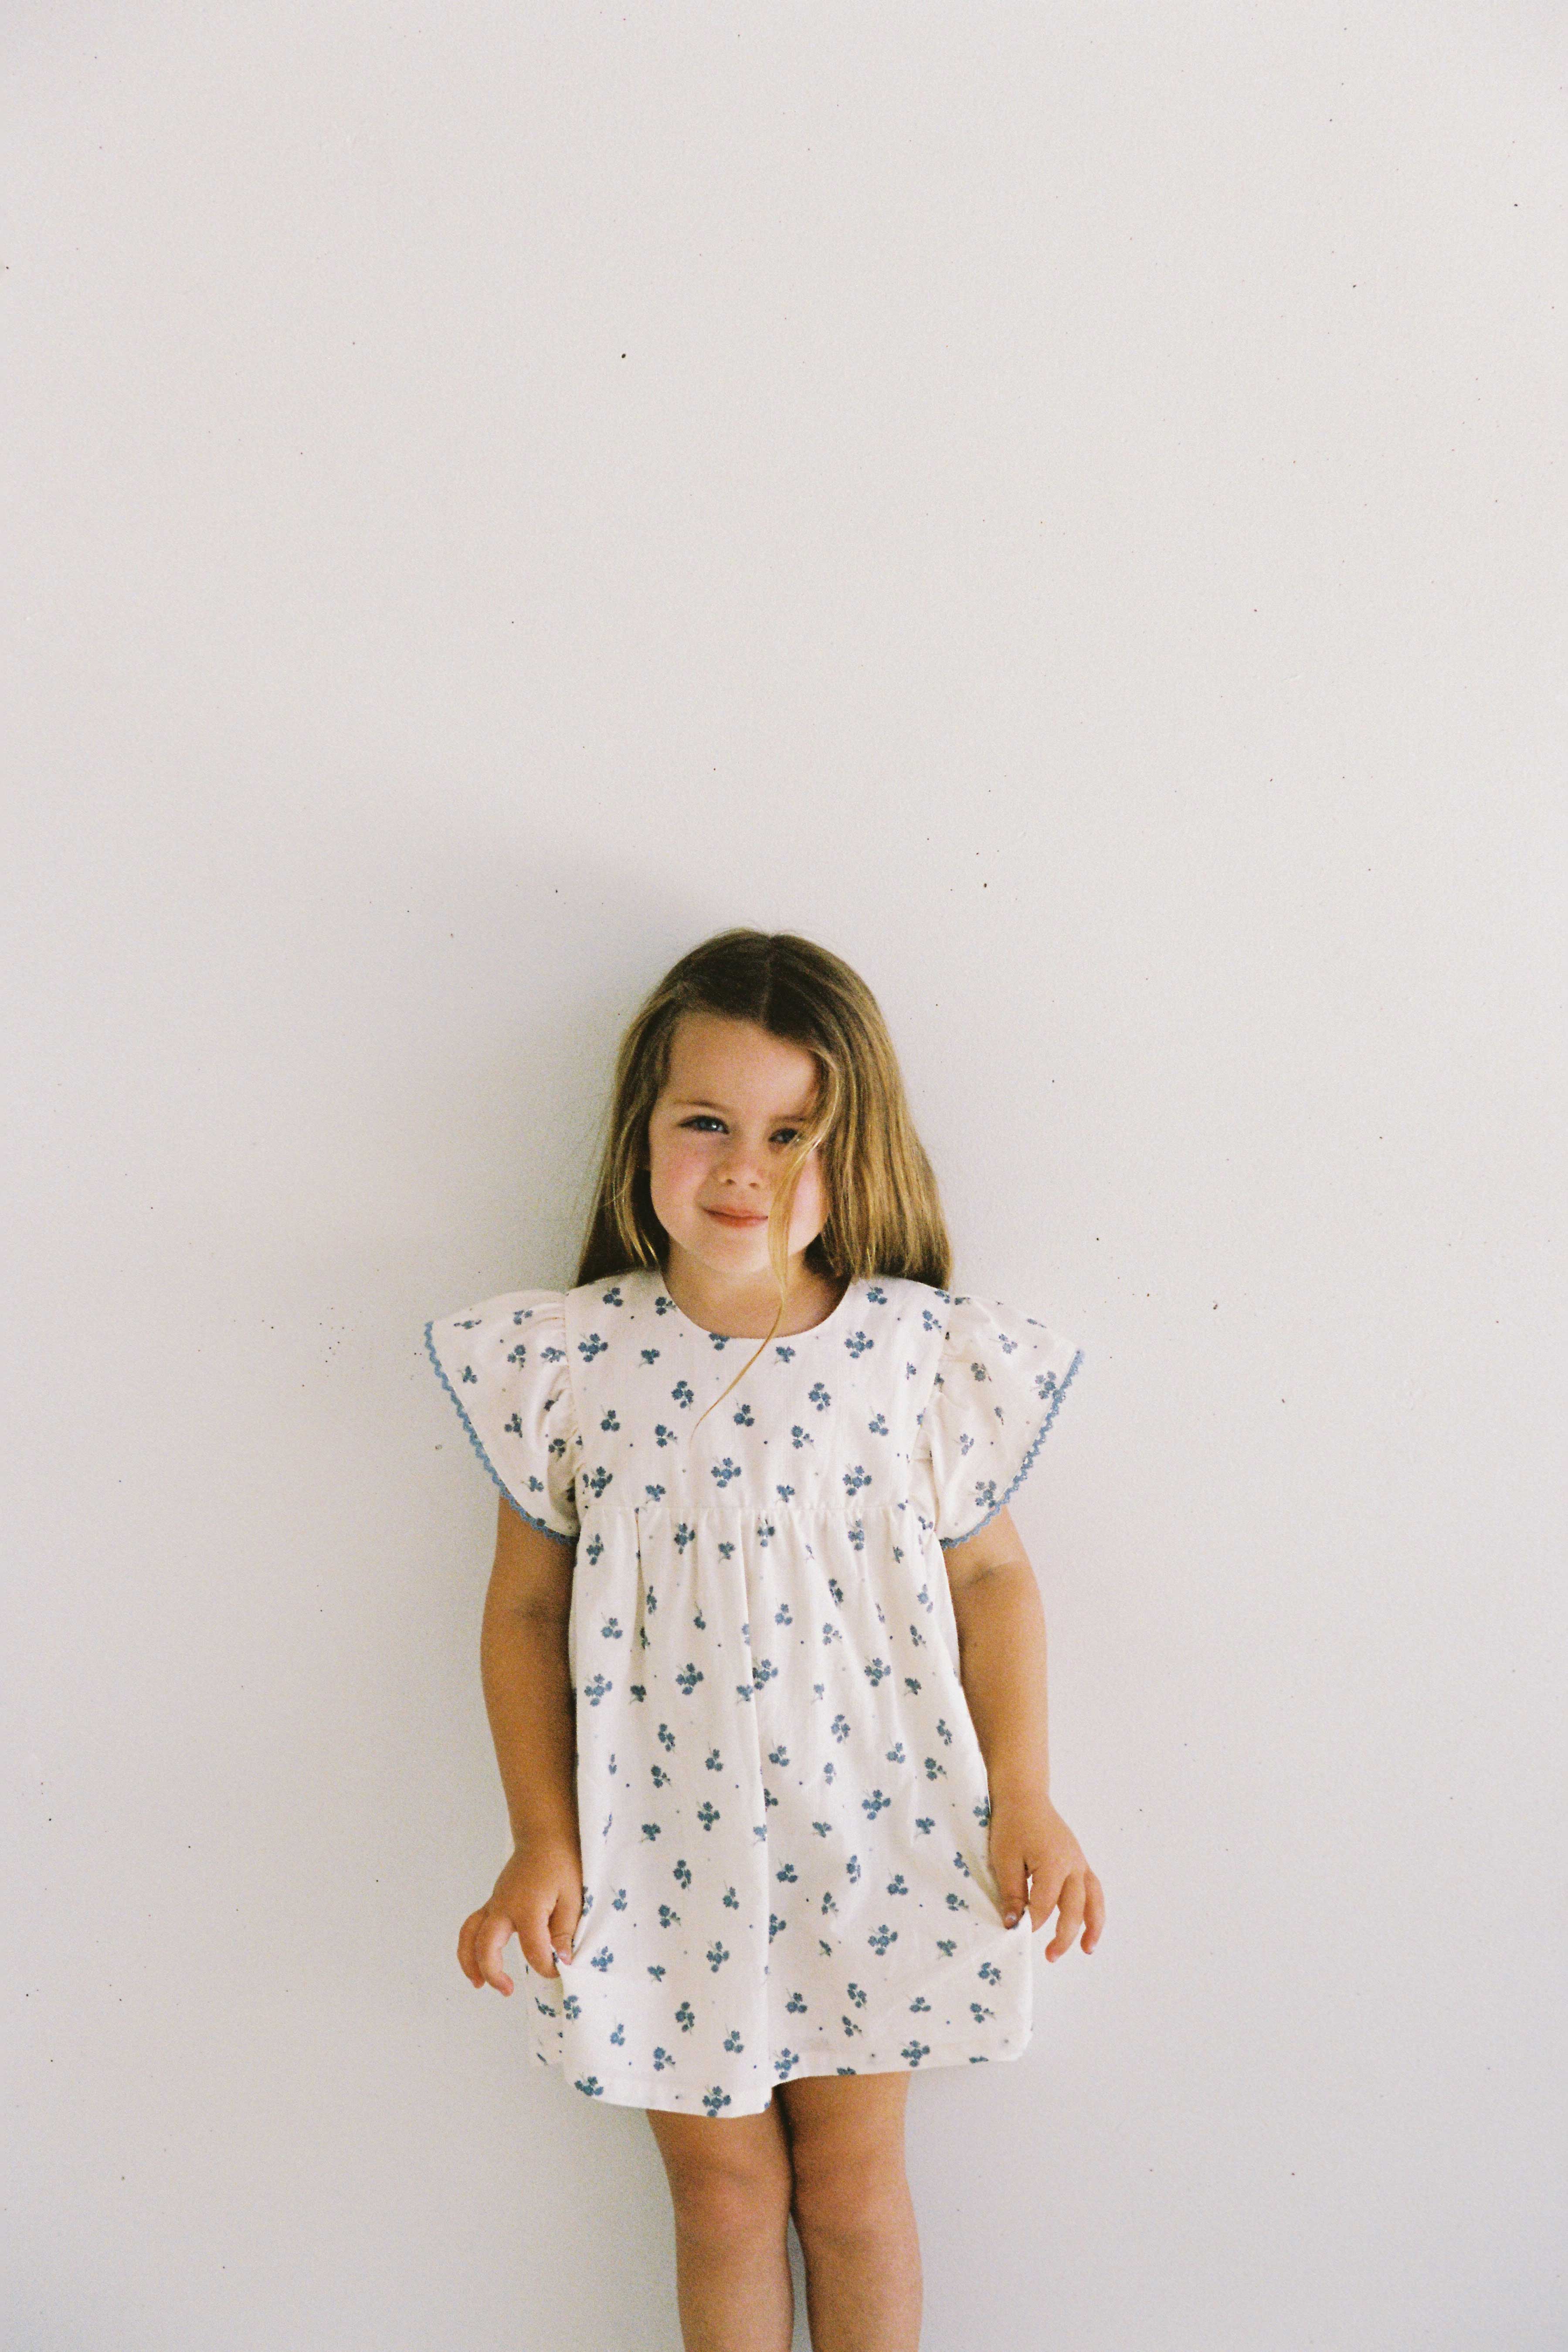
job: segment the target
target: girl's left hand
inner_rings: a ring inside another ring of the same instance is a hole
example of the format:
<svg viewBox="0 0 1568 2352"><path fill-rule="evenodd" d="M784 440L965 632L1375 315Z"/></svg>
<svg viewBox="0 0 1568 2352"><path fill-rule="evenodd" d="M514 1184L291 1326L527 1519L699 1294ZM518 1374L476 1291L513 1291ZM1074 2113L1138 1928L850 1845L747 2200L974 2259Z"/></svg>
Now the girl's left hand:
<svg viewBox="0 0 1568 2352"><path fill-rule="evenodd" d="M989 1828L990 1857L998 1883L1005 1924L1014 1926L1027 1904L1034 1932L1060 1906L1057 1930L1046 1950L1047 1960L1055 1960L1070 1949L1082 1928L1082 1950L1091 1954L1104 1927L1104 1893L1072 1831L1047 1797L1038 1797L993 1800Z"/></svg>

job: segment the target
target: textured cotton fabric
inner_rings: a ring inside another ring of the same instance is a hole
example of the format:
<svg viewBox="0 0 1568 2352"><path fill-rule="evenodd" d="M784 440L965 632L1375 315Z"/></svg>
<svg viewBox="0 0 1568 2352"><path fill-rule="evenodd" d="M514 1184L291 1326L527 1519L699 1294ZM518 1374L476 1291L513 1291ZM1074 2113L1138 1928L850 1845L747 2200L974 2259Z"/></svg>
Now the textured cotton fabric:
<svg viewBox="0 0 1568 2352"><path fill-rule="evenodd" d="M1018 2056L1030 2038L1033 1979L1029 1913L1005 1929L988 1851L988 1779L958 1674L958 1641L942 1550L977 1532L1006 1502L1031 1465L1082 1356L1030 1315L904 1278L858 1279L818 1327L768 1342L707 1332L675 1306L656 1269L560 1292L510 1291L426 1325L426 1344L490 1475L523 1517L576 1549L567 1643L575 1706L584 1912L559 1979L524 1969L533 2053L588 2096L620 2104L731 2116L763 2111L776 2082L802 2075L896 2071ZM698 1419L754 1355L730 1395Z"/></svg>

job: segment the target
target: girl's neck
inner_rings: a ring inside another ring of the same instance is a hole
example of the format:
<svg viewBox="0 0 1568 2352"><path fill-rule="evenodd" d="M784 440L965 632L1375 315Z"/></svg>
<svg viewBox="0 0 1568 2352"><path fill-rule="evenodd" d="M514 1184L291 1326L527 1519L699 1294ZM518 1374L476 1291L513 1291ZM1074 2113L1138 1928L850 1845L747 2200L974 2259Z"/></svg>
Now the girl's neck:
<svg viewBox="0 0 1568 2352"><path fill-rule="evenodd" d="M773 1330L779 1298L769 1271L753 1282L726 1283L671 1241L667 1251L663 1273L664 1288L680 1312L702 1328L736 1338L762 1339L799 1334L826 1320L840 1303L847 1285L816 1273L800 1259L791 1265L784 1311Z"/></svg>

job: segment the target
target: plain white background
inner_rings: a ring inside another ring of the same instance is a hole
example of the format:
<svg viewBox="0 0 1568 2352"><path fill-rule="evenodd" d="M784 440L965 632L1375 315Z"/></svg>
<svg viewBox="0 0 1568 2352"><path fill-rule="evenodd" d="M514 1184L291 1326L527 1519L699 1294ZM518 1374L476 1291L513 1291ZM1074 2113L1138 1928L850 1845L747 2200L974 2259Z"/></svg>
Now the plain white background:
<svg viewBox="0 0 1568 2352"><path fill-rule="evenodd" d="M465 1983L454 1941L505 1853L477 1654L496 1500L421 1352L423 1321L507 1287L572 1281L616 1039L647 987L692 942L736 921L806 932L851 960L884 1006L947 1204L960 1287L1019 1303L1076 1338L1086 1365L1016 1507L1050 1625L1053 1790L1108 1888L1103 1945L1037 1971L1036 2041L1017 2064L922 2076L909 2120L931 2352L1545 2352L1564 2343L1563 981L1568 37L1538 5L756 6L10 5L4 33L5 1179L5 2208L7 2352L675 2350L668 2192L644 2116L588 2103L528 2060L521 2005Z"/></svg>

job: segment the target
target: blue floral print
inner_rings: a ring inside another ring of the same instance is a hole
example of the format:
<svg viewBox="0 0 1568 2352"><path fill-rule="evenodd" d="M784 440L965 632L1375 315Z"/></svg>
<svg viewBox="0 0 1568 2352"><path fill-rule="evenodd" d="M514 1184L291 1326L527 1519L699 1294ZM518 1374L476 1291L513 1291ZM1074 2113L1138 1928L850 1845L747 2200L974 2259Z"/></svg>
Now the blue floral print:
<svg viewBox="0 0 1568 2352"><path fill-rule="evenodd" d="M986 1772L959 1676L956 1624L941 1554L989 1523L1027 1475L1083 1358L1044 1323L1004 1306L888 1275L852 1283L825 1323L768 1348L704 1331L676 1307L654 1269L567 1291L511 1291L426 1325L426 1347L484 1467L522 1518L575 1550L567 1639L576 1711L584 1909L574 1949L550 1979L525 1969L532 2053L591 2099L711 2115L760 2113L784 2079L975 2063L1020 2055L1033 2028L1030 1918L1005 1928L988 1852ZM756 1358L720 1412L697 1420L734 1373L737 1350Z"/></svg>

